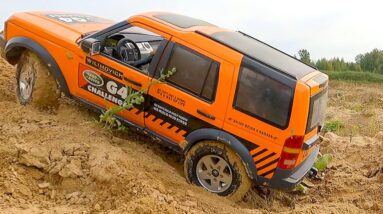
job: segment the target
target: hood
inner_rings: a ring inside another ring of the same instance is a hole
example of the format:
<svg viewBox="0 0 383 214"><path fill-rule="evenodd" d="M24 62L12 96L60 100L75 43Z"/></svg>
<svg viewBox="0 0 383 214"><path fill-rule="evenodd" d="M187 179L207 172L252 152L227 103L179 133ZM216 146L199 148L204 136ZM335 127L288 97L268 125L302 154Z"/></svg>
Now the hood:
<svg viewBox="0 0 383 214"><path fill-rule="evenodd" d="M28 26L28 30L32 31L33 33L40 34L47 34L42 36L52 36L55 38L61 38L66 40L75 41L79 38L82 34L101 30L115 23L110 20L94 16L83 14L76 13L58 12L25 12L23 13L18 13L14 15L7 21L23 27Z"/></svg>

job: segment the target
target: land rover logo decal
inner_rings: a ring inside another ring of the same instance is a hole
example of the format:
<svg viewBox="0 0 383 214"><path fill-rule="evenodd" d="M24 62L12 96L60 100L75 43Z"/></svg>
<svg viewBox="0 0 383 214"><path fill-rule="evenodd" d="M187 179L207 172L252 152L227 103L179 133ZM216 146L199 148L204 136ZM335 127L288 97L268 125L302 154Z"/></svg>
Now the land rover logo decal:
<svg viewBox="0 0 383 214"><path fill-rule="evenodd" d="M83 76L86 81L90 84L96 87L100 87L104 85L104 81L102 77L98 74L93 71L87 70L86 69L83 73Z"/></svg>

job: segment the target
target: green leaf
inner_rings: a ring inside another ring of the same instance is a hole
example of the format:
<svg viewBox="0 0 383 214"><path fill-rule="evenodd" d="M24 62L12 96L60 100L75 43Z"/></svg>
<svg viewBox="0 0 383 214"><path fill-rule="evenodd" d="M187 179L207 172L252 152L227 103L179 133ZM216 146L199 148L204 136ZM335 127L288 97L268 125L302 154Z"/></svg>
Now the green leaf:
<svg viewBox="0 0 383 214"><path fill-rule="evenodd" d="M302 184L300 184L296 186L293 191L296 192L298 192L302 194L306 194L307 192L307 187L306 187Z"/></svg>
<svg viewBox="0 0 383 214"><path fill-rule="evenodd" d="M322 155L323 156L317 158L314 164L314 166L319 172L320 170L320 172L325 170L330 162L331 162L332 158L332 155L328 154L326 154Z"/></svg>

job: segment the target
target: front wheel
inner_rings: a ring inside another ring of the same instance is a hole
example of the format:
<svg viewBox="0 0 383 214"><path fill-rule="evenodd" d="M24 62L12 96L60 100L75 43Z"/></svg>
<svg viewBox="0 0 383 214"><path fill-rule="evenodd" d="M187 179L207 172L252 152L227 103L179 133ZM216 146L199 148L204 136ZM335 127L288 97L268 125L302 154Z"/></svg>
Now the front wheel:
<svg viewBox="0 0 383 214"><path fill-rule="evenodd" d="M209 191L228 198L234 201L240 201L251 187L251 180L248 176L244 165L240 157L229 147L220 143L212 141L204 141L197 144L190 149L186 156L184 164L185 175L189 183L195 184L204 188Z"/></svg>
<svg viewBox="0 0 383 214"><path fill-rule="evenodd" d="M46 64L34 53L30 51L25 51L22 55L17 65L16 70L16 93L18 100L22 105L26 105L31 104L34 106L42 108L52 107L56 108L59 104L60 92L57 84L54 78L51 74Z"/></svg>

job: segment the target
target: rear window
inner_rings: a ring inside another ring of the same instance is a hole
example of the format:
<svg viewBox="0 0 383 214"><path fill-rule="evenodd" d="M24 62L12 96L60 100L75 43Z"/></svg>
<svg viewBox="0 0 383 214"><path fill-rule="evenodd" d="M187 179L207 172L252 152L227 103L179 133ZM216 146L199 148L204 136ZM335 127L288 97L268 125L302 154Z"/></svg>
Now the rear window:
<svg viewBox="0 0 383 214"><path fill-rule="evenodd" d="M316 127L320 125L323 125L325 118L325 114L327 105L328 97L328 90L327 88L323 90L323 91L316 95L311 98L310 109L308 124L307 129L307 133L311 131Z"/></svg>
<svg viewBox="0 0 383 214"><path fill-rule="evenodd" d="M243 67L240 73L236 91L235 108L243 112L253 116L263 121L267 122L280 128L287 128L290 116L291 104L293 95L293 91L291 87L269 77L262 73L246 67Z"/></svg>

